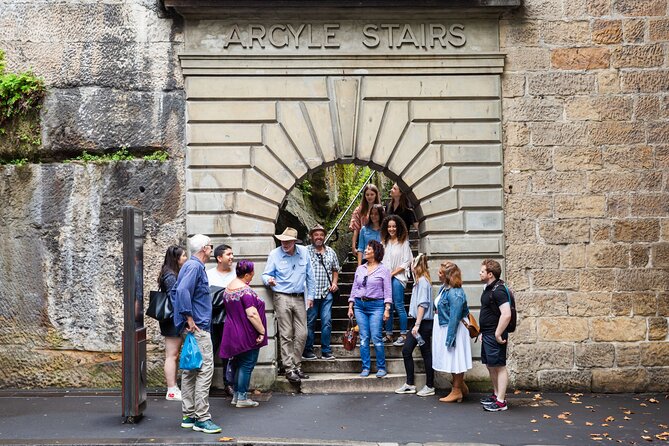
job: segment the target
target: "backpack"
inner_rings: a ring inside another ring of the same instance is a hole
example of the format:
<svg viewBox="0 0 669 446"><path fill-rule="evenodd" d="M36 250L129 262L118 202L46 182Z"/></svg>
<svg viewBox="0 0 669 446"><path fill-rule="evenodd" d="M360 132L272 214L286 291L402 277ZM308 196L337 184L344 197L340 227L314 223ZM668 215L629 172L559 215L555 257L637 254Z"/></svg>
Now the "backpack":
<svg viewBox="0 0 669 446"><path fill-rule="evenodd" d="M513 291L509 289L505 283L502 283L509 299L510 308L511 312L511 318L507 327L506 330L508 333L515 332L517 325L517 312L516 308L515 297Z"/></svg>

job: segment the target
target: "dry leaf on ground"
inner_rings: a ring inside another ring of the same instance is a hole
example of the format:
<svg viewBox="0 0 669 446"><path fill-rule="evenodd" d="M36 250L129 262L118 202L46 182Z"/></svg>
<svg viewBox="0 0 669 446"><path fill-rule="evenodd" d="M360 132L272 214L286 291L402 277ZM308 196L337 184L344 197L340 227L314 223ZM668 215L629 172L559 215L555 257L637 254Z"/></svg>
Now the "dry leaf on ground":
<svg viewBox="0 0 669 446"><path fill-rule="evenodd" d="M232 437L221 437L217 440L220 442L229 442L234 440L234 438Z"/></svg>
<svg viewBox="0 0 669 446"><path fill-rule="evenodd" d="M551 416L547 414L543 414L543 418L548 419L552 418Z"/></svg>

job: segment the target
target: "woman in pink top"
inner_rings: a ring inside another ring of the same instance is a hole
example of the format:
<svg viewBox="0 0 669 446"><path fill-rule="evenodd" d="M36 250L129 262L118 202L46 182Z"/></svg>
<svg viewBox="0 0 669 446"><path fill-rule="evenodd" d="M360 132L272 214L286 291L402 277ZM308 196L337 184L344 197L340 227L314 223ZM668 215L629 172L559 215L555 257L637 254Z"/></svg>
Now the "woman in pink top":
<svg viewBox="0 0 669 446"><path fill-rule="evenodd" d="M380 196L378 188L372 184L368 184L363 190L362 194L363 196L360 205L355 208L351 217L349 228L353 232L352 243L352 251L354 255L357 253L357 242L361 228L367 224L369 220L369 214L373 205L380 204ZM361 246L361 250L365 248Z"/></svg>
<svg viewBox="0 0 669 446"><path fill-rule="evenodd" d="M234 395L231 403L239 408L258 406L257 402L250 399L247 395L252 372L257 362L260 348L268 344L267 335L267 326L264 303L251 288L249 284L254 275L254 263L243 259L236 264L236 278L231 281L224 293L224 304L226 312L226 319L219 354L223 358L232 358L235 371L233 383Z"/></svg>

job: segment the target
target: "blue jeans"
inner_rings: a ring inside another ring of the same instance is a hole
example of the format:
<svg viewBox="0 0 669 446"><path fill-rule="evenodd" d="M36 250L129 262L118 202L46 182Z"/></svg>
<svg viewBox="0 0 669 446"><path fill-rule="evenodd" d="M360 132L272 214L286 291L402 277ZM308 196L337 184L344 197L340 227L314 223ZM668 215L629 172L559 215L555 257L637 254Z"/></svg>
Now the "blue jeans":
<svg viewBox="0 0 669 446"><path fill-rule="evenodd" d="M315 300L312 308L307 309L307 338L304 350L304 353L313 353L313 349L315 334L315 328L316 320L320 315L321 323L321 353L331 353L331 332L332 328L331 317L331 310L333 302L333 297L332 293L328 293L325 298Z"/></svg>
<svg viewBox="0 0 669 446"><path fill-rule="evenodd" d="M371 370L371 366L370 337L375 346L377 370L386 369L384 345L382 339L382 332L384 305L383 299L364 301L360 299L355 299L354 310L356 320L359 327L360 339L360 352L363 369Z"/></svg>
<svg viewBox="0 0 669 446"><path fill-rule="evenodd" d="M393 330L393 308L399 317L400 331L401 334L406 335L407 332L408 318L404 304L404 294L405 288L399 280L394 277L392 279L392 293L393 305L392 305L389 319L385 323L385 330L386 334L392 334Z"/></svg>
<svg viewBox="0 0 669 446"><path fill-rule="evenodd" d="M259 348L251 350L236 355L233 360L235 368L235 375L233 384L233 388L237 396L238 400L246 400L251 378L251 375L257 362L259 354Z"/></svg>

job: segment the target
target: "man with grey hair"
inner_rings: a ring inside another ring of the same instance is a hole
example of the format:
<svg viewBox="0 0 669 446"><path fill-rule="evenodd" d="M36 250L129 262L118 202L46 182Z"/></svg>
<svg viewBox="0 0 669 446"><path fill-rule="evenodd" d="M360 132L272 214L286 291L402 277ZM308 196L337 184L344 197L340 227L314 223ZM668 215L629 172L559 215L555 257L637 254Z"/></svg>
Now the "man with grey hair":
<svg viewBox="0 0 669 446"><path fill-rule="evenodd" d="M213 347L210 333L211 329L212 303L205 266L213 251L213 246L209 238L201 233L191 237L188 243L191 255L179 272L173 295L174 313L174 321L179 333L185 332L194 334L197 343L202 356L202 366L196 370L184 370L182 376L182 418L181 427L212 434L221 432L221 428L212 421L209 411L209 393L214 367Z"/></svg>

